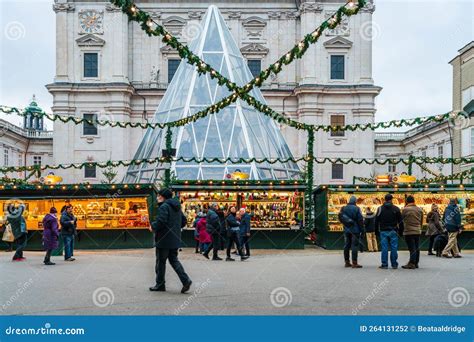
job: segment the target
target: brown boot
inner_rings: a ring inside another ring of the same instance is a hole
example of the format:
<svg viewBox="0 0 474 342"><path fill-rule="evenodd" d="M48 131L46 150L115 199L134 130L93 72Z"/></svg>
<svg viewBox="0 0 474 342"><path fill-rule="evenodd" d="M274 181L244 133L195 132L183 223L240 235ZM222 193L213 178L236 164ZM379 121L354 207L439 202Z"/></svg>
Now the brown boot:
<svg viewBox="0 0 474 342"><path fill-rule="evenodd" d="M348 268L348 267L352 267L352 264L348 261L345 262L345 267Z"/></svg>
<svg viewBox="0 0 474 342"><path fill-rule="evenodd" d="M362 268L363 266L358 264L357 262L353 262L351 267L354 268Z"/></svg>
<svg viewBox="0 0 474 342"><path fill-rule="evenodd" d="M409 262L407 265L403 265L402 268L405 269L415 269L416 267L415 265Z"/></svg>

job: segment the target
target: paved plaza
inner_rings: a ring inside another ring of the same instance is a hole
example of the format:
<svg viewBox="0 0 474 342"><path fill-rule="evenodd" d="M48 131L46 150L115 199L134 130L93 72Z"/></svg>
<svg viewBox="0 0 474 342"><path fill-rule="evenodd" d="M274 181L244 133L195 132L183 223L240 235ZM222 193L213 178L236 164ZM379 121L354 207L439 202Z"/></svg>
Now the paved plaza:
<svg viewBox="0 0 474 342"><path fill-rule="evenodd" d="M359 257L364 269L348 269L343 267L341 252L310 248L298 251L262 250L256 252L247 262L210 261L188 249L183 250L180 257L186 270L194 282L189 294L180 294L181 285L175 273L168 267L166 293L148 291L148 287L154 284L154 249L132 250L76 251L76 262L65 262L59 257L52 258L58 265L50 267L42 265L43 252L26 252L27 262L15 263L10 261L11 253L0 252L0 315L221 315L422 315L462 315L473 314L474 277L473 268L474 253L466 251L463 259L445 259L429 256L423 251L419 270L381 270L377 268L380 261L380 253L364 253ZM407 252L401 251L399 259L402 265L408 258Z"/></svg>

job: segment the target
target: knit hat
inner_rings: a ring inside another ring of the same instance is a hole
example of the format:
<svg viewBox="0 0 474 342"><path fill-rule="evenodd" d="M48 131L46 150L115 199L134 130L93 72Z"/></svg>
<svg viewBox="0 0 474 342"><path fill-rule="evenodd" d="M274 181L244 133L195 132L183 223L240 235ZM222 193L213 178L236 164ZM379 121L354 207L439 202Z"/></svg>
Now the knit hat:
<svg viewBox="0 0 474 342"><path fill-rule="evenodd" d="M159 195L165 198L165 199L169 199L172 198L173 194L171 190L167 188L163 188L165 189L161 189L158 193L158 195Z"/></svg>
<svg viewBox="0 0 474 342"><path fill-rule="evenodd" d="M50 212L52 214L53 214L57 213L57 209L55 207L51 207Z"/></svg>
<svg viewBox="0 0 474 342"><path fill-rule="evenodd" d="M349 202L349 204L356 204L357 200L357 198L355 196L351 196Z"/></svg>

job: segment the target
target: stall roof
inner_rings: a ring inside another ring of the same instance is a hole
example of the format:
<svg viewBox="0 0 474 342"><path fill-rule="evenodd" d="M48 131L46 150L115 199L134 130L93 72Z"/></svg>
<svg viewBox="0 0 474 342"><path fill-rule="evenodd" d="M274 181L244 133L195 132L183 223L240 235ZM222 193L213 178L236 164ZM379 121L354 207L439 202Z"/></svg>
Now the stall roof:
<svg viewBox="0 0 474 342"><path fill-rule="evenodd" d="M428 185L419 184L377 185L368 184L352 185L354 184L346 185L329 184L331 185L318 185L313 191L314 195L326 190L334 191L355 192L359 191L362 192L398 192L396 191L405 192L419 192L423 191L427 192L454 191L474 191L474 184L454 184L440 185L426 184Z"/></svg>
<svg viewBox="0 0 474 342"><path fill-rule="evenodd" d="M106 196L115 197L139 195L146 195L153 192L153 186L150 184L58 184L54 185L38 184L37 185L30 184L26 185L0 185L0 198L34 197L40 198L55 197L77 197L100 196Z"/></svg>
<svg viewBox="0 0 474 342"><path fill-rule="evenodd" d="M270 181L238 180L208 181L196 180L198 181L178 181L173 184L172 188L176 191L182 191L191 190L189 191L204 190L208 191L211 190L237 191L248 190L276 190L299 191L304 191L306 188L306 183L302 181L286 180L288 181Z"/></svg>

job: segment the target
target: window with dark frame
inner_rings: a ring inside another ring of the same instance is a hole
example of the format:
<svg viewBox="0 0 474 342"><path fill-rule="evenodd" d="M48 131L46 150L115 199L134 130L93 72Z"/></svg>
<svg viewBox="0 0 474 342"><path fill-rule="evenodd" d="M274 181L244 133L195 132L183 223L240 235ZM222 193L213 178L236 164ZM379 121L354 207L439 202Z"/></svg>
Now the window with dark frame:
<svg viewBox="0 0 474 342"><path fill-rule="evenodd" d="M345 124L345 115L337 114L335 115L331 115L330 118L330 122L331 126L344 126ZM330 136L335 137L341 137L345 136L345 131L341 130L331 130L330 135Z"/></svg>
<svg viewBox="0 0 474 342"><path fill-rule="evenodd" d="M260 74L261 70L261 60L255 59L249 59L247 62L248 66L253 77L257 77Z"/></svg>
<svg viewBox="0 0 474 342"><path fill-rule="evenodd" d="M96 178L96 166L95 164L93 165L86 165L84 168L84 178Z"/></svg>
<svg viewBox="0 0 474 342"><path fill-rule="evenodd" d="M168 59L168 83L172 83L171 82L178 68L180 63L180 59Z"/></svg>
<svg viewBox="0 0 474 342"><path fill-rule="evenodd" d="M396 171L396 164L392 163L389 163L388 166L388 172L391 173L395 173Z"/></svg>
<svg viewBox="0 0 474 342"><path fill-rule="evenodd" d="M439 145L438 148L438 156L439 158L443 158L444 156L444 147L443 145Z"/></svg>
<svg viewBox="0 0 474 342"><path fill-rule="evenodd" d="M332 164L332 174L331 178L334 180L340 180L344 179L343 169L344 165L342 164Z"/></svg>
<svg viewBox="0 0 474 342"><path fill-rule="evenodd" d="M84 53L84 77L87 77L94 78L98 77L98 53Z"/></svg>
<svg viewBox="0 0 474 342"><path fill-rule="evenodd" d="M42 157L40 156L33 156L33 165L41 165L42 161Z"/></svg>
<svg viewBox="0 0 474 342"><path fill-rule="evenodd" d="M4 150L4 166L8 166L9 162L9 151L6 147Z"/></svg>
<svg viewBox="0 0 474 342"><path fill-rule="evenodd" d="M331 63L331 79L334 80L344 80L345 78L345 59L344 55L331 55L330 61Z"/></svg>
<svg viewBox="0 0 474 342"><path fill-rule="evenodd" d="M98 135L97 120L97 114L84 114L83 117L86 120L91 121L89 122L84 121L83 124L83 135L94 136L94 135Z"/></svg>

